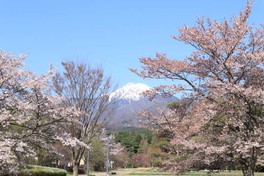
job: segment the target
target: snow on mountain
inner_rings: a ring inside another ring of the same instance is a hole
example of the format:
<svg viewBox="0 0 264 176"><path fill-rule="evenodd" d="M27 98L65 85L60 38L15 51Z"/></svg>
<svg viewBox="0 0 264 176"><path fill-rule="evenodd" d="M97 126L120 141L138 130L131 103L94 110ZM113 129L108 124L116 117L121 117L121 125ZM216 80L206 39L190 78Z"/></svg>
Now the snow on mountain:
<svg viewBox="0 0 264 176"><path fill-rule="evenodd" d="M137 101L141 98L143 97L142 93L150 89L150 87L145 84L139 83L129 83L124 86L118 89L117 90L110 94L109 100L111 101L116 100L120 100L120 99L129 101L129 102L133 101Z"/></svg>
<svg viewBox="0 0 264 176"><path fill-rule="evenodd" d="M143 110L146 110L154 113L157 112L157 108L165 108L168 103L172 101L177 101L178 99L174 97L164 97L159 94L150 101L149 97L145 97L142 93L152 88L144 84L140 83L129 83L124 86L118 89L111 94L109 99L112 103L110 107L111 114L109 117L109 122L108 127L114 128L127 127L138 127L139 123L142 119L138 113Z"/></svg>

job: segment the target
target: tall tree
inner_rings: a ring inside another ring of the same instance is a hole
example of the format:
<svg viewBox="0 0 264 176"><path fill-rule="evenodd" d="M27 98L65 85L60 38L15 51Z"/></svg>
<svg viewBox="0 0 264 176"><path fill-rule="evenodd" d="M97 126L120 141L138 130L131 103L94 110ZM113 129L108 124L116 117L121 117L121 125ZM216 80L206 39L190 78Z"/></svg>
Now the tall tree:
<svg viewBox="0 0 264 176"><path fill-rule="evenodd" d="M105 124L107 109L109 105L109 95L111 88L111 84L110 77L105 77L102 68L92 68L88 65L80 63L81 64L77 64L73 62L63 62L64 71L62 74L58 72L53 80L54 89L56 93L60 96L64 97L64 101L63 103L65 107L75 108L82 113L80 116L76 116L74 120L79 122L79 125L72 123L65 127L65 131L70 133L72 137L74 137L83 142L89 144L92 138L101 131ZM85 151L85 147L75 146L69 148L70 152L71 151L73 167L73 175L76 176L78 175L78 168L81 160Z"/></svg>
<svg viewBox="0 0 264 176"><path fill-rule="evenodd" d="M185 101L174 107L170 113L157 117L147 112L143 113L162 127L173 132L172 144L182 144L188 149L194 151L184 163L167 163L167 167L175 167L179 170L186 169L198 161L203 161L207 163L212 163L217 158L223 158L223 161L235 161L241 164L244 176L253 176L256 162L261 162L261 155L264 145L264 123L263 119L264 87L264 33L263 26L260 28L254 28L246 23L252 9L252 2L248 1L246 7L239 15L229 19L225 19L220 22L202 18L198 19L196 26L192 27L185 26L179 29L179 35L172 38L191 46L196 50L191 55L183 60L175 60L169 59L165 54L157 54L156 58L141 58L140 61L144 66L142 71L132 70L140 76L146 78L178 80L179 84L171 85L163 85L152 90L152 93L159 91L165 92L173 94L181 92Z"/></svg>
<svg viewBox="0 0 264 176"><path fill-rule="evenodd" d="M25 58L23 55L16 57L8 53L0 52L0 53L0 156L0 171L7 172L16 172L19 166L23 165L24 157L35 153L33 149L36 147L41 147L50 150L52 148L50 144L54 141L59 140L66 144L70 142L73 146L79 141L71 138L65 138L66 134L61 135L59 132L59 123L71 121L71 116L76 115L77 111L65 108L60 106L62 98L53 96L49 93L50 87L50 79L54 74L53 68L46 74L38 76L31 72L22 68L24 64L23 62Z"/></svg>
<svg viewBox="0 0 264 176"><path fill-rule="evenodd" d="M26 119L24 116L20 117L16 115L16 108L19 104L23 105L19 97L19 93L24 90L22 85L27 78L28 72L20 69L23 65L24 56L20 56L16 57L8 53L4 53L1 49L0 54L0 156L1 154L0 161L0 170L4 172L10 170L10 172L16 171L18 169L17 158L14 151L15 149L11 150L11 146L15 146L15 142L13 139L13 134L8 130L12 121L22 123L26 121ZM21 147L22 144L19 143Z"/></svg>

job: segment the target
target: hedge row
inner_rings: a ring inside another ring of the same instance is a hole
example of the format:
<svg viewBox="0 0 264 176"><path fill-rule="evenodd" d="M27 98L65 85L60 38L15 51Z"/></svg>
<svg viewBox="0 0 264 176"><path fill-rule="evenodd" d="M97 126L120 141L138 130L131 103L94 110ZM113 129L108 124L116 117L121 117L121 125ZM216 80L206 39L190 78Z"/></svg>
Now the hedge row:
<svg viewBox="0 0 264 176"><path fill-rule="evenodd" d="M65 170L56 168L46 167L41 166L37 166L29 165L31 166L27 166L24 170L23 168L19 173L18 176L66 176L67 174L67 172Z"/></svg>

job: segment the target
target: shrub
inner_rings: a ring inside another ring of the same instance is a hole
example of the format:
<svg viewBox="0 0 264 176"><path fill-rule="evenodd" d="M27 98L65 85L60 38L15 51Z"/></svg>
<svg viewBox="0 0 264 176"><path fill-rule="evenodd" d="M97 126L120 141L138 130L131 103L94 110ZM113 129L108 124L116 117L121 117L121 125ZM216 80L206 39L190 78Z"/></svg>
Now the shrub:
<svg viewBox="0 0 264 176"><path fill-rule="evenodd" d="M85 166L80 166L78 170L78 174L85 174L86 173L86 169ZM66 171L71 172L69 173L73 173L73 168L71 167L66 167Z"/></svg>
<svg viewBox="0 0 264 176"><path fill-rule="evenodd" d="M134 168L134 167L132 163L128 163L126 167L129 168Z"/></svg>
<svg viewBox="0 0 264 176"><path fill-rule="evenodd" d="M86 169L85 166L80 166L78 170L78 174L85 174L86 173Z"/></svg>
<svg viewBox="0 0 264 176"><path fill-rule="evenodd" d="M151 161L151 166L154 167L161 167L162 165L162 161L156 160L158 161Z"/></svg>
<svg viewBox="0 0 264 176"><path fill-rule="evenodd" d="M65 170L56 168L46 167L41 166L37 166L29 165L31 166L27 166L25 169L21 169L18 175L19 176L30 176L28 175L33 176L66 176L67 174L67 172Z"/></svg>
<svg viewBox="0 0 264 176"><path fill-rule="evenodd" d="M264 172L264 165L258 164L257 164L255 168L255 171L258 172Z"/></svg>

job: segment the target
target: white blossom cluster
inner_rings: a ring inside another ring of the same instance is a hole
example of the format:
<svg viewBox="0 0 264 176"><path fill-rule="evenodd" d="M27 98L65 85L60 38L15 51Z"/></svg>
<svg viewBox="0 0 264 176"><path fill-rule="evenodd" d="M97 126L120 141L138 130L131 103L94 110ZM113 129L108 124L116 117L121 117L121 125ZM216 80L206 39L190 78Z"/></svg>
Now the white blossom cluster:
<svg viewBox="0 0 264 176"><path fill-rule="evenodd" d="M16 57L10 54L0 51L0 171L12 173L17 171L18 167L22 164L23 158L34 154L33 148L35 147L52 148L48 146L55 141L62 141L66 145L86 145L74 138L64 138L65 134L61 132L63 124L72 123L76 123L72 117L81 115L75 108L66 108L62 106L62 98L51 94L50 91L51 86L50 81L54 74L55 73L53 68L46 74L39 76L34 75L32 72L22 69L23 65L24 56L20 56Z"/></svg>

